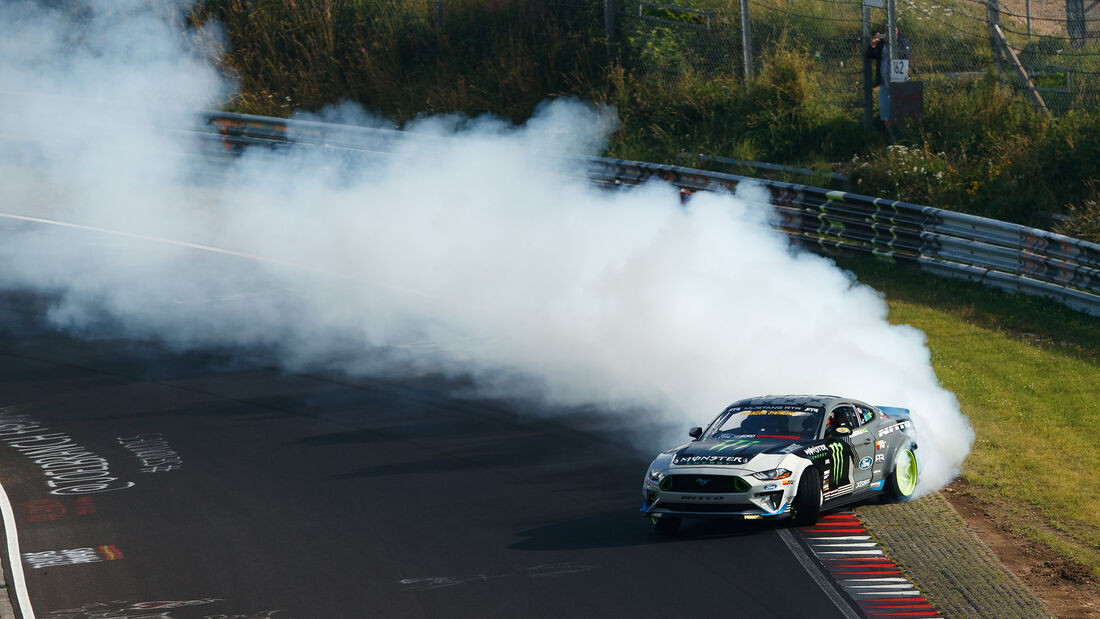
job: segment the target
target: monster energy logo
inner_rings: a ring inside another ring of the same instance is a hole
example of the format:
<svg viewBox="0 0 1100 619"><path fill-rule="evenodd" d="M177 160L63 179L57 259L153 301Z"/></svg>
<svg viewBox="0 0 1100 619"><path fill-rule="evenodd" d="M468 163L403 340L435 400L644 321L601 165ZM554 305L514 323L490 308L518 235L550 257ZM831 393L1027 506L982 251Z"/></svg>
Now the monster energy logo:
<svg viewBox="0 0 1100 619"><path fill-rule="evenodd" d="M759 443L761 441L735 440L726 440L721 443L711 447L709 451L722 451L728 448L739 447L738 451L753 444Z"/></svg>
<svg viewBox="0 0 1100 619"><path fill-rule="evenodd" d="M828 445L832 458L832 463L834 484L839 485L841 480L844 462L843 453L843 443L835 442Z"/></svg>

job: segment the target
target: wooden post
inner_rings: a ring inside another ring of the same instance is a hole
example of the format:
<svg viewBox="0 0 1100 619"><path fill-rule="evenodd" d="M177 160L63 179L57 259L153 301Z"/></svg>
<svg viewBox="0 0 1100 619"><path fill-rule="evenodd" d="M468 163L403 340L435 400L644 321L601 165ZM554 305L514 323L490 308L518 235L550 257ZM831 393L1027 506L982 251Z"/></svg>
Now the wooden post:
<svg viewBox="0 0 1100 619"><path fill-rule="evenodd" d="M1005 54L1010 61L1013 68L1017 73L1025 87L1029 96L1039 109L1049 117L1050 113L1042 97L1036 88L1015 52L1008 44L998 24L994 29L999 44L1003 47Z"/></svg>

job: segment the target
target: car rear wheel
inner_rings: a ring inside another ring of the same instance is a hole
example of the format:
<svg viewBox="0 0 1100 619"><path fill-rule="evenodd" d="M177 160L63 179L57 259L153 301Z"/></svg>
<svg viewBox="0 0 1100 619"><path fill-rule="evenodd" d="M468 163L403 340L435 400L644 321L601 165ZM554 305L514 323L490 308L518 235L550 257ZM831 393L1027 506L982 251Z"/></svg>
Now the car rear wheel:
<svg viewBox="0 0 1100 619"><path fill-rule="evenodd" d="M651 517L650 520L654 528L658 533L665 534L673 534L678 530L681 524L681 519L674 517Z"/></svg>
<svg viewBox="0 0 1100 619"><path fill-rule="evenodd" d="M823 499L820 473L814 467L808 467L802 473L791 509L795 526L809 526L816 523L820 515Z"/></svg>
<svg viewBox="0 0 1100 619"><path fill-rule="evenodd" d="M899 450L895 459L894 468L886 482L885 495L888 500L899 502L907 501L911 498L917 486L918 474L917 458L910 447Z"/></svg>

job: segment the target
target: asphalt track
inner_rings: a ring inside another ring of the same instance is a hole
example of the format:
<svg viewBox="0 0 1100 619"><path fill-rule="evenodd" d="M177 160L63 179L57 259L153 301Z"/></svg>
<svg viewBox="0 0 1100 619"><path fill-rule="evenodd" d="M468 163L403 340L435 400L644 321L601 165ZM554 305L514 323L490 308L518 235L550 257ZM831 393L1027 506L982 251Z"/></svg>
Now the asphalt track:
<svg viewBox="0 0 1100 619"><path fill-rule="evenodd" d="M573 411L549 417L530 414L531 405L472 397L459 380L432 373L371 378L279 371L259 353L177 353L154 344L71 337L42 323L47 301L12 292L0 295L0 480L14 507L29 599L37 617L542 617L843 617L844 613L772 526L749 523L689 523L675 539L657 538L638 515L640 478L649 459L621 435L623 420L601 417L596 411ZM36 463L32 447L52 441L86 453L109 470L111 491L52 495L45 464Z"/></svg>

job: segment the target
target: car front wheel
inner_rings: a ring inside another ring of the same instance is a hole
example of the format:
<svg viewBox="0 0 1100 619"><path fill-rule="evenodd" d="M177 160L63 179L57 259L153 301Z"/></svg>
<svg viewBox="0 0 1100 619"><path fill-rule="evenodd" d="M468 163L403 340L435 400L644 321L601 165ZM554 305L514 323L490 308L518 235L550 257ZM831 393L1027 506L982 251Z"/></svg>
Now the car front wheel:
<svg viewBox="0 0 1100 619"><path fill-rule="evenodd" d="M816 468L808 467L802 474L791 509L795 526L809 526L815 524L819 518L823 499L822 492L822 481L819 473Z"/></svg>

